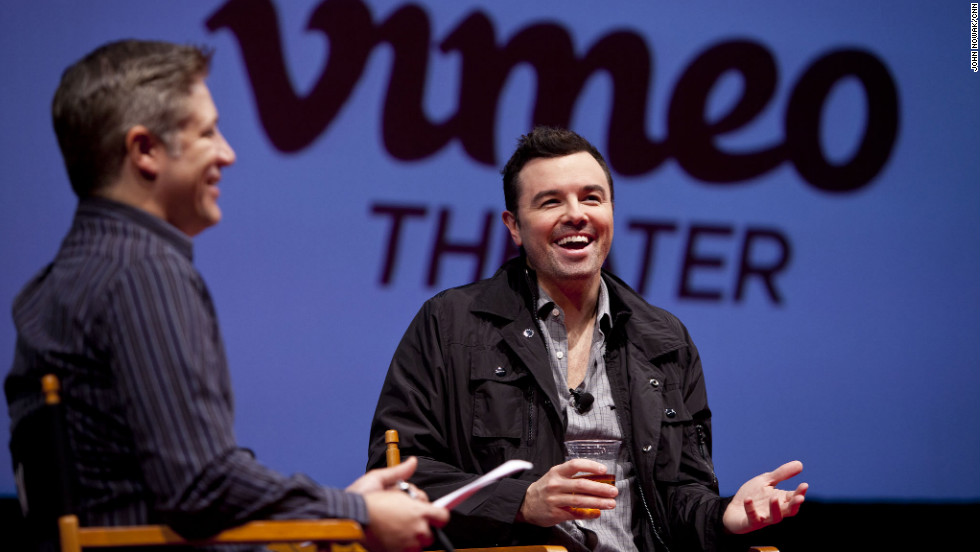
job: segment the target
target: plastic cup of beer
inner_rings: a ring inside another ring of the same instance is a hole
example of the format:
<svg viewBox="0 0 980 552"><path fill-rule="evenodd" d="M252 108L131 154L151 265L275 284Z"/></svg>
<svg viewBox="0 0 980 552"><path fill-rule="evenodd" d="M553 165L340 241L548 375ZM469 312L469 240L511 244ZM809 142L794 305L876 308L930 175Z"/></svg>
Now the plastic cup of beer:
<svg viewBox="0 0 980 552"><path fill-rule="evenodd" d="M621 441L617 440L574 440L565 442L566 454L566 459L584 458L606 465L606 474L597 474L582 472L572 477L579 478L584 478L614 486L616 477L616 467ZM600 513L598 509L571 507L569 511L591 518L598 517Z"/></svg>

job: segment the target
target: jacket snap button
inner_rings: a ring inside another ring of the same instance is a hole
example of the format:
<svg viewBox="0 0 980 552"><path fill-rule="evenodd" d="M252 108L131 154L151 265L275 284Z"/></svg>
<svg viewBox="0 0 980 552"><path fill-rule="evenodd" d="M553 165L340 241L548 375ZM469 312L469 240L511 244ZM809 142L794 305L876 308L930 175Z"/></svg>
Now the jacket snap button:
<svg viewBox="0 0 980 552"><path fill-rule="evenodd" d="M652 450L652 445L647 445L641 448L644 453L649 452Z"/></svg>
<svg viewBox="0 0 980 552"><path fill-rule="evenodd" d="M668 418L673 418L677 415L675 410L671 408L667 408L666 410L665 408L665 413Z"/></svg>
<svg viewBox="0 0 980 552"><path fill-rule="evenodd" d="M501 367L498 366L494 371L494 373L498 376L502 376L506 374L506 370Z"/></svg>
<svg viewBox="0 0 980 552"><path fill-rule="evenodd" d="M525 337L529 338L533 336L534 335L534 331L532 329L528 328L529 329L525 329L523 333Z"/></svg>
<svg viewBox="0 0 980 552"><path fill-rule="evenodd" d="M651 378L649 381L650 385L655 388L659 387L660 386L660 382L656 379L655 378Z"/></svg>

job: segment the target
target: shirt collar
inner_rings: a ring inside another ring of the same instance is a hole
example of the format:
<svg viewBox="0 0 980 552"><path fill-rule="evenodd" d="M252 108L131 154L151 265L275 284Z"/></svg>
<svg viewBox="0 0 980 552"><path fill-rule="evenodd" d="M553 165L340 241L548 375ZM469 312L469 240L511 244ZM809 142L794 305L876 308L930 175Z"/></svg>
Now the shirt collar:
<svg viewBox="0 0 980 552"><path fill-rule="evenodd" d="M181 254L189 260L193 261L193 243L191 238L167 222L141 209L119 202L98 196L80 199L76 213L77 216L85 218L93 216L106 217L130 222L150 232L171 245Z"/></svg>
<svg viewBox="0 0 980 552"><path fill-rule="evenodd" d="M609 292L604 278L600 278L600 286L597 301L596 319L599 323L601 329L608 329L611 325L612 320L610 307ZM542 286L537 282L537 295L536 312L539 318L547 317L547 312L554 308L558 308Z"/></svg>

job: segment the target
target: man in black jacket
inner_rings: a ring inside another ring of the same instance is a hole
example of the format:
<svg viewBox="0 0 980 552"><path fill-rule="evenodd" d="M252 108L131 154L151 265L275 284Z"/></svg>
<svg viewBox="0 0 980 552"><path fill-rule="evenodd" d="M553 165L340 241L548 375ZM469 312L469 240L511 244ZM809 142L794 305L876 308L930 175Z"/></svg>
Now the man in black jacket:
<svg viewBox="0 0 980 552"><path fill-rule="evenodd" d="M539 543L561 544L572 550L713 550L725 547L726 535L750 532L796 514L807 490L805 482L792 491L777 490L774 485L801 472L802 463L794 461L747 481L733 498L720 498L711 460L710 412L698 352L682 323L671 314L652 306L615 276L602 270L613 236L613 184L607 165L597 150L579 135L563 129L538 128L523 137L503 172L506 207L502 217L521 253L488 280L442 292L424 304L397 348L382 390L372 428L369 468L383 464L384 430L399 429L403 450L421 459L413 481L437 499L507 460L517 458L533 462L534 469L490 486L455 509L447 531L457 545L478 546ZM615 486L575 476L605 473L603 464L565 456L566 441L599 438L622 442L615 468Z"/></svg>

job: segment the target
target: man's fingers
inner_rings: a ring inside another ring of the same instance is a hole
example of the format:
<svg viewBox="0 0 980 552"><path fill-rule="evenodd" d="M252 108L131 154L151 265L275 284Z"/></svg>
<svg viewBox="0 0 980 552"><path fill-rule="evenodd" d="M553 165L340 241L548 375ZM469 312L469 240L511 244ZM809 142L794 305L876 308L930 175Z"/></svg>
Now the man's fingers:
<svg viewBox="0 0 980 552"><path fill-rule="evenodd" d="M801 483L793 493L787 496L788 508L788 512L784 514L784 517L791 517L796 515L805 500L805 496L808 486L806 483Z"/></svg>
<svg viewBox="0 0 980 552"><path fill-rule="evenodd" d="M448 509L429 505L427 505L428 512L427 512L426 516L430 524L436 527L443 527L448 523L450 516Z"/></svg>
<svg viewBox="0 0 980 552"><path fill-rule="evenodd" d="M756 527L761 524L761 520L755 509L753 501L750 499L746 499L743 503L743 507L750 527Z"/></svg>
<svg viewBox="0 0 980 552"><path fill-rule="evenodd" d="M769 473L771 484L774 485L780 482L794 477L802 472L803 468L802 462L798 461L792 461L784 464Z"/></svg>
<svg viewBox="0 0 980 552"><path fill-rule="evenodd" d="M594 474L601 474L606 473L606 466L596 461L579 458L569 460L564 463L559 465L555 468L558 473L569 478L580 472L586 472Z"/></svg>
<svg viewBox="0 0 980 552"><path fill-rule="evenodd" d="M561 498L560 502L562 508L573 507L571 508L593 509L610 510L616 507L615 498L599 497L593 495L579 494L572 494Z"/></svg>
<svg viewBox="0 0 980 552"><path fill-rule="evenodd" d="M799 484L794 493L794 498L797 496L804 497L808 489L808 484L804 482L804 483Z"/></svg>
<svg viewBox="0 0 980 552"><path fill-rule="evenodd" d="M391 488L399 482L408 479L414 472L417 466L417 458L413 456L404 462L392 467L379 469L378 472L382 488L387 489Z"/></svg>
<svg viewBox="0 0 980 552"><path fill-rule="evenodd" d="M764 522L767 524L772 524L779 523L783 518L782 506L778 495L774 495L769 502L769 519Z"/></svg>

